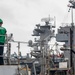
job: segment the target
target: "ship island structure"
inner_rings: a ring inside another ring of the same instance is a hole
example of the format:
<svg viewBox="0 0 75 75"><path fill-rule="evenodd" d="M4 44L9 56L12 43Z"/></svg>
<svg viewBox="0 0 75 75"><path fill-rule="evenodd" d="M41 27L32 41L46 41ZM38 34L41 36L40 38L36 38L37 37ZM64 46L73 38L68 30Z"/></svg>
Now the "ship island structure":
<svg viewBox="0 0 75 75"><path fill-rule="evenodd" d="M72 22L70 24L66 23L62 26L59 27L57 32L55 35L56 22L56 18L51 18L50 16L46 18L42 18L41 21L45 23L41 25L42 24L36 24L36 26L34 30L33 31L33 35L32 33L33 38L35 35L34 42L31 40L30 40L27 42L18 41L14 41L12 38L13 34L10 34L9 38L8 35L5 35L7 39L6 40L6 44L3 46L5 46L7 50L6 54L4 54L4 65L1 65L0 68L0 74L3 75L75 75L75 62L74 64L75 60L75 26L73 20L73 10L75 7L75 2L71 0L70 0L71 6L68 7L70 8L72 12L71 11L72 17ZM31 52L25 56L22 56L20 50L20 44L23 43L28 43L28 46L32 48ZM11 54L11 42L18 43L18 56L14 51L14 54ZM51 38L55 38L56 40L55 44L51 47L52 44L49 42L53 39ZM60 42L65 44L61 45L61 47L59 43ZM58 48L58 47L60 46L60 51ZM55 49L52 48L55 47ZM31 57L29 56L30 54L31 56Z"/></svg>

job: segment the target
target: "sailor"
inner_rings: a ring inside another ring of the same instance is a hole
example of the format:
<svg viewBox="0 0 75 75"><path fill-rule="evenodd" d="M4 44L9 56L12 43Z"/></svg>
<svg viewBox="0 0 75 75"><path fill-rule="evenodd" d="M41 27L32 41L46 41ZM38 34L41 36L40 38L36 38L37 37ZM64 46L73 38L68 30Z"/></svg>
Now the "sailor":
<svg viewBox="0 0 75 75"><path fill-rule="evenodd" d="M5 41L5 37L7 30L6 32L6 28L2 27L3 22L1 18L0 21L0 65L4 65L3 58L4 47Z"/></svg>

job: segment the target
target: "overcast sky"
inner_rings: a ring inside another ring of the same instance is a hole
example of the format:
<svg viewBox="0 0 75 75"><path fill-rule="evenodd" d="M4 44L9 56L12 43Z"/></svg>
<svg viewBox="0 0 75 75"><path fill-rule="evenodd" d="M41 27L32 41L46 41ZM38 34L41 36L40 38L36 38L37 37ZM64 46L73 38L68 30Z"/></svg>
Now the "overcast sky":
<svg viewBox="0 0 75 75"><path fill-rule="evenodd" d="M7 29L7 32L8 34L13 33L14 39L14 40L19 41L23 41L27 42L32 39L32 37L33 29L34 29L36 24L40 23L42 18L47 17L50 15L52 17L54 17L55 15L56 19L56 27L59 27L60 26L62 22L64 22L68 21L68 20L70 17L70 13L68 13L69 8L66 6L69 4L68 0L0 0L0 17L3 21L4 22L3 26ZM23 46L21 50L23 54L23 55L29 52L30 52L30 48L27 47L27 44L23 45ZM17 47L16 49L17 44L16 43L15 48L14 46L12 52L17 51Z"/></svg>

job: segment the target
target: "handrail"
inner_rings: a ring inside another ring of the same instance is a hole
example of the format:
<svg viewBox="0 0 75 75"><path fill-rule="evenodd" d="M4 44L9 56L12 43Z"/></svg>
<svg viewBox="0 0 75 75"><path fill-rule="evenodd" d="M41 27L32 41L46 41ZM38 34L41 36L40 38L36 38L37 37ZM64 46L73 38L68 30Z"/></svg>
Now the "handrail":
<svg viewBox="0 0 75 75"><path fill-rule="evenodd" d="M10 59L10 57L11 45L10 43L13 42L14 43L18 43L18 66L20 63L19 57L20 49L20 43L21 43L25 44L23 43L27 44L29 42L17 41L11 40L12 36L8 37L7 33L6 35L0 35L1 36L5 36L6 41L4 45L0 45L1 46L7 47L7 54L6 52L7 56L7 64L10 65L11 64ZM1 55L1 57L2 57L2 56ZM3 55L3 57L4 57L4 56Z"/></svg>

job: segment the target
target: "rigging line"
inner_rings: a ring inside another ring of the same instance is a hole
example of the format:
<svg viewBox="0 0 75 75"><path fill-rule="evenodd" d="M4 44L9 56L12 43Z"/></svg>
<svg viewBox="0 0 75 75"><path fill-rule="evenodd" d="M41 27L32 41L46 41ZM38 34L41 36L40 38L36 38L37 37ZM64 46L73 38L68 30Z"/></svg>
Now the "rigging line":
<svg viewBox="0 0 75 75"><path fill-rule="evenodd" d="M62 23L66 23L66 21L67 21L69 16L69 12L67 12L63 19ZM63 24L62 25L63 27Z"/></svg>

